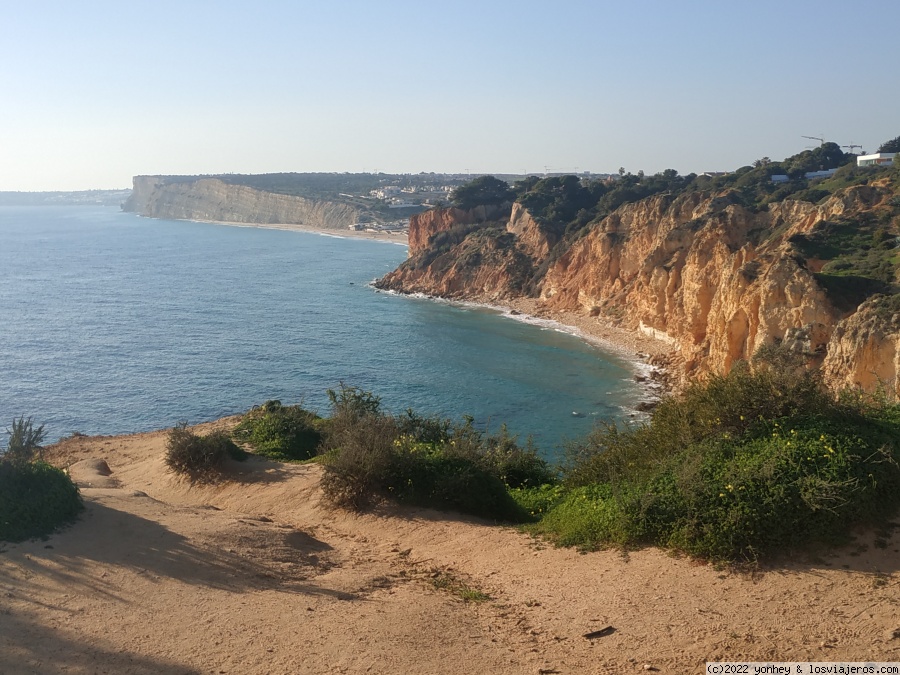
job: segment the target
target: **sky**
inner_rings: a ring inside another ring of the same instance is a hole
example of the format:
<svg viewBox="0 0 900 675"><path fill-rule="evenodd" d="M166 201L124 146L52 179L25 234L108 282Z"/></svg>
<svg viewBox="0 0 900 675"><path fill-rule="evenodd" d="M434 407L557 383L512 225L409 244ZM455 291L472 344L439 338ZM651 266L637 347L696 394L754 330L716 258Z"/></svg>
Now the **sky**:
<svg viewBox="0 0 900 675"><path fill-rule="evenodd" d="M132 175L296 172L481 173L658 171L673 167L681 173L732 170L764 156L779 160L818 143L807 135L875 151L880 143L900 135L900 3L895 0L756 0L752 2L623 0L402 2L197 0L124 2L30 0L0 3L0 191L108 189L130 187Z"/></svg>

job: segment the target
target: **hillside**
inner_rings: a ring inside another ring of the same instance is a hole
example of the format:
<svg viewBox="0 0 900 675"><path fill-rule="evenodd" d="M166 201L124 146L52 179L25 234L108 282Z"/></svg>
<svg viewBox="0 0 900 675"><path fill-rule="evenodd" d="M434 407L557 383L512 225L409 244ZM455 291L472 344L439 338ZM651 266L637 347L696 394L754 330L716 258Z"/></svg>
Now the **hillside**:
<svg viewBox="0 0 900 675"><path fill-rule="evenodd" d="M683 377L706 372L726 372L737 360L748 359L766 345L785 345L804 357L810 366L822 368L831 384L896 389L900 367L900 168L856 168L854 158L829 144L778 163L765 162L721 177L679 176L672 170L653 176L624 174L618 182L584 183L573 176L515 183L515 202L487 218L462 208L422 214L410 220L410 259L377 283L380 287L397 291L500 302L522 297L536 298L541 309L573 312L658 337L672 345L670 362ZM824 180L805 180L805 171L838 170ZM794 176L785 183L771 182L771 175Z"/></svg>
<svg viewBox="0 0 900 675"><path fill-rule="evenodd" d="M256 458L232 466L228 481L193 488L164 469L165 431L124 437L73 437L48 450L53 462L66 467L82 488L87 510L76 524L43 540L3 545L0 557L0 671L11 674L125 672L137 674L264 673L446 673L450 672L614 674L652 670L664 673L699 672L706 660L896 661L900 656L896 603L898 537L896 532L878 545L861 538L855 548L744 574L670 556L656 549L580 553L546 546L515 530L424 509L385 506L370 514L356 515L323 506L317 465L280 464ZM583 635L610 626L599 638L587 639ZM234 425L233 418L207 427Z"/></svg>

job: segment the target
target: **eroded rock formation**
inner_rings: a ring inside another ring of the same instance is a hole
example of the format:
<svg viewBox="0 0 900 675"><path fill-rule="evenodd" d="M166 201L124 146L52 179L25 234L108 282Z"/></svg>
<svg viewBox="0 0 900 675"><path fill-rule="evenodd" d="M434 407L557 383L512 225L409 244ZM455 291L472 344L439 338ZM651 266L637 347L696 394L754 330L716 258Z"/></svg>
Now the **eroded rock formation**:
<svg viewBox="0 0 900 675"><path fill-rule="evenodd" d="M802 354L812 366L821 366L830 383L874 388L880 382L896 391L900 357L898 315L859 305L852 293L837 293L818 278L822 262L800 253L794 242L830 218L864 213L883 204L894 193L886 187L858 186L841 191L818 205L803 201L785 200L757 213L742 206L736 192L660 195L625 205L593 225L583 236L562 241L517 203L506 220L479 221L455 209L440 210L417 216L410 227L410 259L378 283L384 288L450 297L496 301L525 294L540 298L541 306L603 317L625 327L655 335L671 343L674 357L685 377L707 372L725 372L738 360L750 358L762 345L783 344ZM434 238L438 232L455 233L455 237Z"/></svg>

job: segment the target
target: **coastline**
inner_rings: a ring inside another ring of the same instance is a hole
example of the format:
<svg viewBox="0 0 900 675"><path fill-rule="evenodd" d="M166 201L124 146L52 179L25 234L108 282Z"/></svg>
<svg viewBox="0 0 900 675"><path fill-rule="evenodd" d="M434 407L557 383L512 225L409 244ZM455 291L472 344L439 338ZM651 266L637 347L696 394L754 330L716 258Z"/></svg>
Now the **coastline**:
<svg viewBox="0 0 900 675"><path fill-rule="evenodd" d="M673 389L671 375L669 371L674 350L671 344L647 334L622 328L599 316L593 317L575 312L550 309L541 306L539 299L526 297L508 298L499 303L488 299L465 299L443 298L439 296L423 296L433 300L442 300L485 307L497 311L511 319L528 323L551 322L558 325L559 329L579 337L603 350L623 358L634 367L636 381L645 385L651 401L657 401L663 395ZM247 227L302 232L337 238L364 239L397 245L408 246L408 233L372 232L330 229L299 224L283 223L270 224L229 221L196 220L200 222L237 227Z"/></svg>
<svg viewBox="0 0 900 675"><path fill-rule="evenodd" d="M562 331L580 338L605 352L618 356L630 364L634 372L634 379L648 392L648 398L640 404L637 410L643 412L649 410L660 398L674 389L674 379L670 370L673 362L674 350L671 344L646 334L621 328L601 317L592 317L569 311L552 310L541 306L539 299L523 297L503 299L502 303L492 299L464 298L447 298L419 293L403 293L398 291L378 289L373 282L372 287L379 291L466 306L486 308L497 312L509 319Z"/></svg>
<svg viewBox="0 0 900 675"><path fill-rule="evenodd" d="M604 351L621 357L633 367L635 380L648 393L648 398L638 405L637 412L647 412L666 394L672 392L673 384L669 367L672 360L673 350L671 345L648 335L623 329L600 317L592 317L569 311L552 310L541 307L539 299L522 297L503 300L505 304L477 303L501 312L509 318L530 323L554 323L559 329L577 336Z"/></svg>
<svg viewBox="0 0 900 675"><path fill-rule="evenodd" d="M376 232L358 231L347 229L331 229L300 224L288 223L252 223L232 221L204 220L193 219L192 222L198 222L237 227L245 227L310 233L337 238L364 239L399 245L408 246L408 234L399 232Z"/></svg>

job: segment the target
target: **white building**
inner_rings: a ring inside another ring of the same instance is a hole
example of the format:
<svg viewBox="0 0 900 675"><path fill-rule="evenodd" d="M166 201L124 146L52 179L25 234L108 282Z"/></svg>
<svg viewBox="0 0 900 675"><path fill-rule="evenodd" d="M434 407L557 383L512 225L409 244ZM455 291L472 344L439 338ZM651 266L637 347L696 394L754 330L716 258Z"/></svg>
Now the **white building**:
<svg viewBox="0 0 900 675"><path fill-rule="evenodd" d="M857 156L857 166L891 166L894 162L894 158L897 153L876 153L874 154Z"/></svg>

